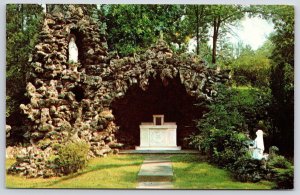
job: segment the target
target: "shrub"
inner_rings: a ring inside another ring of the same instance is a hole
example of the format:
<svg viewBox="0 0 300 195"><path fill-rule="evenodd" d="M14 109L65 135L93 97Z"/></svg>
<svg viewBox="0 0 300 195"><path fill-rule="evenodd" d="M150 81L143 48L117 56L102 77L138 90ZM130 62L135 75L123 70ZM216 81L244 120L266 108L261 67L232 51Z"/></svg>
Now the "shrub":
<svg viewBox="0 0 300 195"><path fill-rule="evenodd" d="M66 174L74 173L83 168L87 165L87 157L89 150L89 146L86 142L82 141L77 141L75 142L68 142L64 145L61 145L61 146L58 151L58 157L56 161L56 165L57 164L59 168L61 173Z"/></svg>
<svg viewBox="0 0 300 195"><path fill-rule="evenodd" d="M237 159L238 158L246 153L247 149L246 144L245 146L244 142L247 138L246 137L243 133L238 133L234 131L228 131L216 129L212 129L207 138L209 138L202 143L206 145L206 149L203 145L203 147L208 155L212 157L210 161L220 166L230 168L230 167Z"/></svg>
<svg viewBox="0 0 300 195"><path fill-rule="evenodd" d="M208 156L211 162L219 166L229 169L238 180L245 181L251 181L256 182L268 175L268 171L265 166L265 164L261 164L261 161L251 159L249 152L248 145L250 141L247 134L251 132L257 124L268 127L268 119L266 110L269 104L269 94L258 89L246 87L231 88L220 85L218 91L218 95L209 106L209 112L204 115L198 122L199 134L191 136L190 143Z"/></svg>
<svg viewBox="0 0 300 195"><path fill-rule="evenodd" d="M286 169L277 169L276 174L274 180L276 184L275 188L278 189L293 189L294 187L294 169L292 166Z"/></svg>
<svg viewBox="0 0 300 195"><path fill-rule="evenodd" d="M269 159L268 166L273 169L280 168L287 169L293 165L283 156L279 155L277 155L273 156L270 160Z"/></svg>
<svg viewBox="0 0 300 195"><path fill-rule="evenodd" d="M265 167L265 162L260 160L252 159L250 155L246 155L237 159L237 160L233 165L231 169L231 171L233 174L234 178L235 178L240 181L245 182L249 182L247 181L254 182L258 182L262 179L266 177L268 175L268 171Z"/></svg>
<svg viewBox="0 0 300 195"><path fill-rule="evenodd" d="M291 162L288 161L284 156L273 154L269 160L267 164L268 168L269 168L272 175L272 179L276 184L275 188L278 189L293 189L294 175L294 169Z"/></svg>

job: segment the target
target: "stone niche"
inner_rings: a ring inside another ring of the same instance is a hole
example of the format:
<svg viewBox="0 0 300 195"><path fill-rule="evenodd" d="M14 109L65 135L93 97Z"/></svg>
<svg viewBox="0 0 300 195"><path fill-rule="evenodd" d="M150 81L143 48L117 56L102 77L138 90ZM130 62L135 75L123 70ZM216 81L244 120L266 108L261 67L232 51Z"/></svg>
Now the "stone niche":
<svg viewBox="0 0 300 195"><path fill-rule="evenodd" d="M164 122L164 115L153 115L153 122L142 122L140 126L140 146L136 146L136 150L181 150L181 146L177 146L177 126L175 122Z"/></svg>

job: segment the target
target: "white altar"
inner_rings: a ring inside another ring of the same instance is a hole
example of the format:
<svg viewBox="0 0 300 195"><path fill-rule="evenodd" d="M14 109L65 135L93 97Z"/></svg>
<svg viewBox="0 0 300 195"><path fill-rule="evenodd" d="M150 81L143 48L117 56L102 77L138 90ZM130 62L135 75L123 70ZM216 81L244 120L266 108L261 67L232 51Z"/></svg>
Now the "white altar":
<svg viewBox="0 0 300 195"><path fill-rule="evenodd" d="M177 126L175 122L164 122L164 115L153 115L153 123L142 122L140 126L140 146L136 146L136 150L181 150L181 147L179 147L178 148L176 138L177 140Z"/></svg>

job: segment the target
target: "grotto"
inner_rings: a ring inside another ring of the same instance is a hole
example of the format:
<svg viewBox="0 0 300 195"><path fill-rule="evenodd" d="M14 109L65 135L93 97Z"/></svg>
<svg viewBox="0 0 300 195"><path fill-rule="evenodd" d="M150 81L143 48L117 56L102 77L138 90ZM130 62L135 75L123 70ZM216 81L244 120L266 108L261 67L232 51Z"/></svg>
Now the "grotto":
<svg viewBox="0 0 300 195"><path fill-rule="evenodd" d="M121 149L132 148L139 144L139 131L138 127L140 123L150 121L153 114L164 114L166 121L176 122L178 126L177 143L184 148L188 147L188 142L184 139L196 131L194 120L201 117L205 111L205 106L197 106L196 103L203 103L211 101L216 94L215 85L228 81L228 72L213 68L209 68L201 59L191 54L175 54L164 40L160 39L145 52L131 56L119 58L117 55L113 55L107 51L106 32L99 29L99 24L84 14L80 7L70 5L67 11L62 12L58 10L45 14L44 24L39 36L39 43L35 46L30 63L30 70L29 81L26 88L29 103L20 105L26 119L24 123L29 127L27 132L31 145L21 149L17 153L17 162L9 169L9 173L22 175L28 177L49 177L57 175L48 160L56 151L55 146L71 140L85 140L90 146L89 157L105 156L109 153L116 153ZM78 61L72 62L68 60L70 53L68 49L71 34L76 37L75 42L78 48Z"/></svg>

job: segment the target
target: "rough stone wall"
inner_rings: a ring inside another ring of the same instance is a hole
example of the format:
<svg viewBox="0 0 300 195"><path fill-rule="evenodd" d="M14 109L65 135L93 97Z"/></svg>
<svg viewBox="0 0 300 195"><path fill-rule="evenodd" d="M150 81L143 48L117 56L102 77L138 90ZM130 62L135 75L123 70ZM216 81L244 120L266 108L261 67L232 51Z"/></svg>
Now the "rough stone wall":
<svg viewBox="0 0 300 195"><path fill-rule="evenodd" d="M207 67L204 61L201 60L194 55L190 54L184 54L178 55L174 54L165 41L159 40L157 44L148 49L145 53L131 57L125 57L121 59L111 59L108 67L101 67L99 73L103 81L105 81L107 85L109 97L110 100L124 96L129 87L135 84L139 85L139 87L146 91L149 84L149 78L153 77L161 79L164 85L168 85L168 80L172 79L179 75L181 81L184 85L188 94L195 97L200 100L211 101L216 94L215 87L216 83L225 83L228 79L228 72Z"/></svg>
<svg viewBox="0 0 300 195"><path fill-rule="evenodd" d="M29 137L32 147L23 150L17 157L17 163L9 169L9 173L18 173L28 177L51 176L55 175L49 166L47 166L47 158L56 152L52 150L52 146L71 140L81 139L87 141L90 145L89 157L100 156L104 156L110 152L114 152L110 146L116 146L116 142L114 134L117 128L113 121L114 117L109 109L103 107L102 100L95 96L96 91L100 88L101 82L100 77L95 75L89 74L94 67L104 66L107 60L107 45L105 37L99 30L99 26L88 17L83 14L81 8L70 6L68 11L63 14L60 11L45 15L43 28L39 36L39 43L35 47L30 65L31 69L29 77L31 82L28 83L26 88L30 103L20 105L21 109L27 115L28 121L27 125L31 127L25 136ZM79 51L82 52L78 64L68 63L68 41L70 33L77 33ZM40 155L44 159L39 159Z"/></svg>
<svg viewBox="0 0 300 195"><path fill-rule="evenodd" d="M110 152L117 152L116 147L120 146L114 135L117 130L112 113L109 106L114 99L123 97L132 85L137 85L146 91L149 84L149 77L160 77L164 85L168 85L168 80L179 76L187 91L190 95L202 100L211 100L217 93L214 89L215 83L227 81L228 75L214 69L207 68L204 62L191 55L174 55L166 43L162 40L141 55L136 55L119 59L118 57L108 57L105 35L99 32L99 26L82 13L82 9L70 6L69 11L63 14L59 12L46 14L43 29L40 34L40 43L36 45L32 59L30 76L31 80L28 84L26 90L31 102L26 105L22 104L21 108L28 118L28 124L31 128L27 134L33 146L26 149L17 159L17 163L9 169L9 173L19 173L28 177L45 177L54 176L55 172L47 162L47 158L55 153L53 146L67 141L80 139L87 141L90 145L89 157L103 156ZM77 40L80 54L78 64L68 63L68 36L74 31L80 40Z"/></svg>
<svg viewBox="0 0 300 195"><path fill-rule="evenodd" d="M116 129L112 121L113 117L109 110L103 108L101 102L90 95L94 93L100 83L98 76L90 75L86 71L86 67L93 66L102 66L101 63L105 63L107 54L105 46L106 42L104 34L100 34L98 25L83 14L81 9L70 6L69 12L63 14L59 12L51 14L47 14L45 20L42 32L40 34L40 43L36 45L31 65L32 69L31 74L32 81L27 84L27 92L30 99L30 103L26 105L21 105L21 108L28 117L32 128L28 135L32 143L41 148L45 148L56 143L61 143L69 139L83 139L99 147L93 151L96 156L99 149L114 140L113 133ZM82 53L79 63L74 64L68 62L68 36L74 31L79 33L77 38L81 38L79 48ZM103 139L103 143L98 141ZM96 143L93 143L94 139Z"/></svg>

